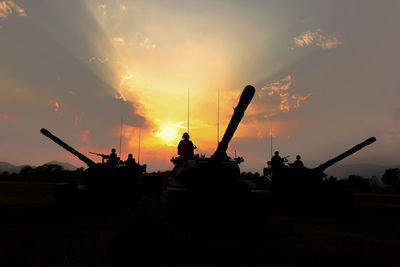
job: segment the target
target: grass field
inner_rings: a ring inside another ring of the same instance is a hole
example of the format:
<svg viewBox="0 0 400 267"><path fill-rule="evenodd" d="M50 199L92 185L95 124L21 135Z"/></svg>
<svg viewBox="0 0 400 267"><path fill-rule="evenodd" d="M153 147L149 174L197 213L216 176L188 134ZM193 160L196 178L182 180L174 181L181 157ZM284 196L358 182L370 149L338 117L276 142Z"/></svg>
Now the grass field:
<svg viewBox="0 0 400 267"><path fill-rule="evenodd" d="M178 228L169 221L165 201L152 199L144 199L134 208L115 211L58 210L52 195L52 184L14 183L0 183L0 266L202 266L307 266L311 265L328 266L398 266L400 243L400 197L393 195L356 194L354 206L348 214L339 216L315 216L308 214L272 211L269 220L258 230L251 229L251 222L247 225L235 225L224 231L207 231L200 225L182 229Z"/></svg>

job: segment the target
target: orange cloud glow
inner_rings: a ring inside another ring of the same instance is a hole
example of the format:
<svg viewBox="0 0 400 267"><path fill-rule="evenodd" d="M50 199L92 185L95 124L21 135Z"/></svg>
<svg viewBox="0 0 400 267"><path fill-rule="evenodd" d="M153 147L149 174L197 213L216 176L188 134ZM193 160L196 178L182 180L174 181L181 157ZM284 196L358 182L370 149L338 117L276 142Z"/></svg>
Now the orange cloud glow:
<svg viewBox="0 0 400 267"><path fill-rule="evenodd" d="M314 31L308 31L301 33L298 37L294 37L293 40L296 47L310 47L314 45L321 48L325 50L330 50L337 47L338 46L344 44L334 35L336 34L330 34L327 36L323 35L323 31L320 29L318 29ZM294 48L290 49L293 50Z"/></svg>
<svg viewBox="0 0 400 267"><path fill-rule="evenodd" d="M113 38L113 39L115 46L124 46L126 43L124 38L120 37L117 37Z"/></svg>
<svg viewBox="0 0 400 267"><path fill-rule="evenodd" d="M0 119L3 120L11 122L14 124L16 124L17 121L15 117L11 115L6 114L2 113L4 114L0 114Z"/></svg>
<svg viewBox="0 0 400 267"><path fill-rule="evenodd" d="M88 129L82 132L77 134L77 136L80 142L82 143L86 143L90 140L89 139L90 130Z"/></svg>
<svg viewBox="0 0 400 267"><path fill-rule="evenodd" d="M49 100L48 102L48 106L51 107L52 107L53 111L58 114L60 114L59 106L60 108L60 106L58 101L54 100Z"/></svg>
<svg viewBox="0 0 400 267"><path fill-rule="evenodd" d="M24 17L27 16L25 10L11 0L8 0L4 1L0 1L0 19L7 19L9 16L10 15L14 13L18 16Z"/></svg>
<svg viewBox="0 0 400 267"><path fill-rule="evenodd" d="M266 94L269 96L275 96L273 95L279 96L280 101L278 110L284 112L288 112L292 109L296 109L296 108L300 107L301 102L303 102L312 95L310 93L304 96L298 95L291 92L294 85L293 80L291 74L279 80L270 82L261 89L261 94ZM276 115L276 110L272 110L272 114Z"/></svg>

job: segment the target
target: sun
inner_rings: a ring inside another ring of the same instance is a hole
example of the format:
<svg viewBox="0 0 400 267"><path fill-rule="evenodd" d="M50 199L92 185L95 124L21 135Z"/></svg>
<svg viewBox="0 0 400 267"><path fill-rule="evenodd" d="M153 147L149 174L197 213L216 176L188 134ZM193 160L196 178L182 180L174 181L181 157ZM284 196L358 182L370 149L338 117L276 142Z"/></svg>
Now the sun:
<svg viewBox="0 0 400 267"><path fill-rule="evenodd" d="M154 135L161 138L168 143L170 143L175 140L179 139L179 137L177 131L176 126L172 125L164 125L163 127L162 125Z"/></svg>

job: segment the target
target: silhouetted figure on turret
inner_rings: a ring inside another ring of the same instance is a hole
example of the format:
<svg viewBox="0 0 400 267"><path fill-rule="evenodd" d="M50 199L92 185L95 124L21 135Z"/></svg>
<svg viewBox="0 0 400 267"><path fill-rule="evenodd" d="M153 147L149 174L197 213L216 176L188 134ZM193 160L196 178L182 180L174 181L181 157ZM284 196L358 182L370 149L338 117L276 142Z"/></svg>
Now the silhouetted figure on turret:
<svg viewBox="0 0 400 267"><path fill-rule="evenodd" d="M113 148L111 153L108 157L107 163L111 165L115 165L119 163L119 157L117 157L116 150L117 149Z"/></svg>
<svg viewBox="0 0 400 267"><path fill-rule="evenodd" d="M303 162L299 159L301 159L300 155L298 155L297 154L296 159L291 165L293 168L300 170L305 169Z"/></svg>
<svg viewBox="0 0 400 267"><path fill-rule="evenodd" d="M277 151L275 151L274 155L271 159L271 166L274 168L281 168L283 165L284 160L279 156L279 152Z"/></svg>
<svg viewBox="0 0 400 267"><path fill-rule="evenodd" d="M128 166L132 166L132 167L137 165L135 159L134 159L132 154L129 154L127 159L124 163Z"/></svg>
<svg viewBox="0 0 400 267"><path fill-rule="evenodd" d="M181 140L178 146L178 155L182 157L193 157L194 155L194 149L197 149L197 147L193 145L192 141L189 140L189 137L190 138L188 133L184 133L182 137L183 140Z"/></svg>

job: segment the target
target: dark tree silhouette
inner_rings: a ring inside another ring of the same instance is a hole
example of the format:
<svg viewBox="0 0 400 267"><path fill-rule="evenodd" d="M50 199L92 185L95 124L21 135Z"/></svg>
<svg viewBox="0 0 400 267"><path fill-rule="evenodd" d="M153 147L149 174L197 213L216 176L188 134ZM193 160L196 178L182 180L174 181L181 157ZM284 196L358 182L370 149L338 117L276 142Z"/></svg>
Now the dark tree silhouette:
<svg viewBox="0 0 400 267"><path fill-rule="evenodd" d="M398 168L389 168L391 169L386 169L382 177L382 182L386 185L394 187L400 187L400 169Z"/></svg>
<svg viewBox="0 0 400 267"><path fill-rule="evenodd" d="M366 193L366 192L370 192L370 184L369 180L361 176L357 175L350 175L348 178L349 183L353 190Z"/></svg>

